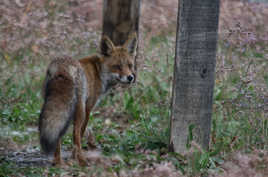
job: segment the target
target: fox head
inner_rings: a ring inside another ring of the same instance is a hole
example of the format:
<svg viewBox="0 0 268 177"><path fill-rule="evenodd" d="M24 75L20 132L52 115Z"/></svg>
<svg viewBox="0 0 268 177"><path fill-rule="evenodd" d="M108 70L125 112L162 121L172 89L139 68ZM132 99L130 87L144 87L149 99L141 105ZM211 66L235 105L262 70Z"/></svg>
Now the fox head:
<svg viewBox="0 0 268 177"><path fill-rule="evenodd" d="M137 38L135 33L134 32L122 46L115 46L111 40L107 36L103 36L103 37L101 41L101 52L103 56L102 67L102 72L104 79L108 81L110 83L122 83L129 84L134 82L135 80L135 75L133 70L134 64L134 59L137 46Z"/></svg>

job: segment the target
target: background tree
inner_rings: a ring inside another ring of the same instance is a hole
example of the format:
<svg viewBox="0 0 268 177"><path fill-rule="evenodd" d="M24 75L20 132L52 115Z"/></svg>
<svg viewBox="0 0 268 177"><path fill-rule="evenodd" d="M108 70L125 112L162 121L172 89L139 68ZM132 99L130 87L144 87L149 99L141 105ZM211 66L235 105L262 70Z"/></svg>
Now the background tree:
<svg viewBox="0 0 268 177"><path fill-rule="evenodd" d="M139 28L140 6L140 0L104 0L103 3L103 35L108 35L115 45L122 45L126 41L128 37L132 32L136 32L138 38L139 32ZM137 69L136 62L137 55L135 58L135 70ZM100 50L104 50L102 45Z"/></svg>
<svg viewBox="0 0 268 177"><path fill-rule="evenodd" d="M211 122L213 95L215 68L216 49L219 9L219 0L204 0L200 1L188 0L180 0L179 6L176 47L176 51L174 71L173 93L172 108L171 125L170 148L176 152L184 152L188 141L191 137L190 133L192 128L192 136L193 140L203 145L204 148L208 148Z"/></svg>
<svg viewBox="0 0 268 177"><path fill-rule="evenodd" d="M268 3L268 0L244 0L246 1L256 3Z"/></svg>

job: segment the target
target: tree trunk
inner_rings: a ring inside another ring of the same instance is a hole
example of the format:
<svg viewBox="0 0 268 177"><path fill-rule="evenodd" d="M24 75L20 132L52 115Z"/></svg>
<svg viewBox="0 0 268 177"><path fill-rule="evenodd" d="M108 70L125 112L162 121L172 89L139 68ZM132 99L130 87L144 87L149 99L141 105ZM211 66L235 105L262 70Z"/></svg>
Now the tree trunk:
<svg viewBox="0 0 268 177"><path fill-rule="evenodd" d="M186 145L191 137L189 129L193 128L192 135L194 141L202 145L203 148L207 149L209 145L209 137L210 133L212 109L215 68L216 49L219 9L219 0L204 0L200 1L194 0L180 0L179 6L176 47L176 51L174 72L172 107L171 124L170 149L181 154L186 151Z"/></svg>
<svg viewBox="0 0 268 177"><path fill-rule="evenodd" d="M268 3L268 0L244 0L245 2L256 3Z"/></svg>
<svg viewBox="0 0 268 177"><path fill-rule="evenodd" d="M138 38L139 32L139 28L140 6L140 0L103 0L103 35L106 35L112 40L115 45L122 45L127 40L129 35L133 32L136 32ZM136 69L136 61L137 55L135 58L135 71ZM135 52L138 53L138 51Z"/></svg>

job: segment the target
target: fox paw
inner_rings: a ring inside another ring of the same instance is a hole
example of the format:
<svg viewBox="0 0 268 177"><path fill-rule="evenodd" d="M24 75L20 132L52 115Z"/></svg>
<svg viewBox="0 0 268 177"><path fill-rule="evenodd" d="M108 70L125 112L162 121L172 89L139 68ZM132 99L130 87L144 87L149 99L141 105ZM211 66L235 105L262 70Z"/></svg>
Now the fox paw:
<svg viewBox="0 0 268 177"><path fill-rule="evenodd" d="M52 163L52 166L59 167L66 166L65 162L61 159L54 159Z"/></svg>
<svg viewBox="0 0 268 177"><path fill-rule="evenodd" d="M87 145L87 149L90 150L96 149L97 147L95 143L95 142L88 141Z"/></svg>
<svg viewBox="0 0 268 177"><path fill-rule="evenodd" d="M81 150L78 150L75 148L72 155L73 159L77 160L80 166L87 166L88 164L87 160L86 159L83 155L83 154Z"/></svg>
<svg viewBox="0 0 268 177"><path fill-rule="evenodd" d="M85 158L81 156L82 157L78 157L78 159L77 159L80 166L88 166L88 162Z"/></svg>
<svg viewBox="0 0 268 177"><path fill-rule="evenodd" d="M86 134L87 140L87 150L92 150L97 148L96 143L95 137L94 137L92 132L91 131L87 131L87 136Z"/></svg>

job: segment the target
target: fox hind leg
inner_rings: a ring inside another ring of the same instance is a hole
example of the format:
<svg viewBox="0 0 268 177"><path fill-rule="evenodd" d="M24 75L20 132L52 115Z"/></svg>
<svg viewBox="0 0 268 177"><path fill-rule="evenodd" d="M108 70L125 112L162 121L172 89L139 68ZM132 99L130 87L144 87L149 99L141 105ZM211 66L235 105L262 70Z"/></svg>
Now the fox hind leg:
<svg viewBox="0 0 268 177"><path fill-rule="evenodd" d="M59 166L63 164L61 157L61 141L59 138L56 149L54 153L54 156L53 165L58 166Z"/></svg>
<svg viewBox="0 0 268 177"><path fill-rule="evenodd" d="M73 133L73 140L74 144L73 155L72 153L73 158L77 160L81 166L85 166L87 165L87 161L83 155L82 153L81 144L81 134L82 124L85 120L86 119L85 106L82 101L79 101L77 105L76 110L74 122Z"/></svg>

